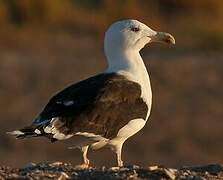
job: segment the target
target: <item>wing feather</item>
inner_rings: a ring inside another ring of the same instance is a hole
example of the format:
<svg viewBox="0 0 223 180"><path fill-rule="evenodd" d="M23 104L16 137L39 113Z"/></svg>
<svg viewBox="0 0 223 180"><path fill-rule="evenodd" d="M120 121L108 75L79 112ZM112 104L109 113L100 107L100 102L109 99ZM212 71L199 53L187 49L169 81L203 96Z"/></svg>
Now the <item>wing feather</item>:
<svg viewBox="0 0 223 180"><path fill-rule="evenodd" d="M126 125L131 120L135 118L145 118L148 110L148 107L141 97L141 86L135 82L129 81L123 76L112 73L110 74L100 74L70 86L64 90L53 96L42 112L40 114L39 118L44 121L49 120L43 127L51 127L55 128L52 119L56 119L56 121L60 123L60 126L56 127L57 132L67 135L79 133L92 133L96 135L100 135L105 138L109 138L113 137L117 134L119 129ZM56 138L56 135L52 136Z"/></svg>

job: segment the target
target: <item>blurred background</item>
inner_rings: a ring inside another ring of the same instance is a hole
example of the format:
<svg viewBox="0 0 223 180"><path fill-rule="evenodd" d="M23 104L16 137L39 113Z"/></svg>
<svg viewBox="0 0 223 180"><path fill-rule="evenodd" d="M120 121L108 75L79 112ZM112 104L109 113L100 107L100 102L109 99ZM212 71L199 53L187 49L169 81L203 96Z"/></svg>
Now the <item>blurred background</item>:
<svg viewBox="0 0 223 180"><path fill-rule="evenodd" d="M155 165L176 166L211 163L223 163L223 109L223 85L222 81L223 73L223 1L217 0L86 0L19 0L0 0L0 111L1 115L0 126L0 159L1 165L9 165L15 167L23 166L29 162L56 161L70 162L74 165L79 164L81 160L79 150L67 150L68 146L72 145L72 141L64 141L51 144L47 139L40 139L16 140L4 133L29 124L36 117L53 94L68 85L98 73L106 68L106 63L103 51L103 41L104 33L112 22L122 19L131 18L140 20L155 30L169 32L176 38L176 46L170 46L163 44L150 44L141 53L151 77L153 93L153 106L150 118L146 126L138 134L126 141L123 150L123 159L126 164L134 164L146 166ZM105 165L110 166L116 164L114 154L105 148L98 151L89 153L92 164L98 166Z"/></svg>

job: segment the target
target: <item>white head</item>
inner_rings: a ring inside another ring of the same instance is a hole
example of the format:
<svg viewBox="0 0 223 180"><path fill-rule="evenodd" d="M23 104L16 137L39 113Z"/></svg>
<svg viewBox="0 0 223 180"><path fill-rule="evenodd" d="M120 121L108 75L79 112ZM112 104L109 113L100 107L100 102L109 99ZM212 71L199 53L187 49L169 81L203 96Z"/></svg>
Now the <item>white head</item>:
<svg viewBox="0 0 223 180"><path fill-rule="evenodd" d="M147 43L152 42L163 42L171 44L175 44L175 40L171 34L162 32L157 32L153 30L144 24L136 20L128 19L130 20L124 20L113 23L106 32L104 42L104 48L108 61L112 58L113 59L116 57L111 57L122 52L134 51L139 52Z"/></svg>

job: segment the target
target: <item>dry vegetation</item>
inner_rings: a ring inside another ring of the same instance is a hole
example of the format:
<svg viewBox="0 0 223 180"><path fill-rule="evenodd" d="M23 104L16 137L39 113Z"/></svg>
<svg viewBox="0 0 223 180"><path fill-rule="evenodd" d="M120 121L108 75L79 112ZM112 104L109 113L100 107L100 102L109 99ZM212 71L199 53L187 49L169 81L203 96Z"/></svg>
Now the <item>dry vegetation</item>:
<svg viewBox="0 0 223 180"><path fill-rule="evenodd" d="M29 0L9 0L0 2L0 62L0 110L1 114L0 129L0 164L10 165L14 167L23 165L29 162L54 161L63 161L78 164L80 160L78 151L71 151L66 149L67 146L72 145L72 141L51 144L45 139L39 139L23 141L18 141L6 136L5 132L30 123L45 104L50 96L67 85L102 71L106 65L103 53L103 32L112 21L129 17L133 17L139 19L157 30L168 31L175 35L177 42L176 47L168 47L164 45L152 45L142 52L146 64L151 76L154 96L152 114L147 126L138 134L127 142L124 148L124 159L127 164L138 164L146 166L156 164L164 164L168 166L180 166L184 165L210 163L214 162L219 163L223 161L223 138L222 133L223 123L222 119L223 91L222 79L223 75L223 56L222 52L223 44L223 2L208 0L197 1L187 0L178 1L172 0L142 0L136 1L132 0L126 1L96 0L92 1L44 0L33 1ZM100 166L104 164L108 166L115 164L114 157L110 157L110 151L100 149L100 153L89 154L93 164Z"/></svg>

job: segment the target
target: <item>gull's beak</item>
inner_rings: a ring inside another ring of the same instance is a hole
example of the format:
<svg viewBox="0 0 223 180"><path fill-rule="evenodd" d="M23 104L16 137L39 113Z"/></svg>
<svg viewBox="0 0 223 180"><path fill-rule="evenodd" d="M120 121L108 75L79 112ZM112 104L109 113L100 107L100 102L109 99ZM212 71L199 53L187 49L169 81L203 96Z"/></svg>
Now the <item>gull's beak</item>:
<svg viewBox="0 0 223 180"><path fill-rule="evenodd" d="M152 36L150 36L152 42L161 42L171 44L175 44L175 40L173 36L171 34L163 32L156 32L156 34Z"/></svg>

